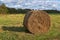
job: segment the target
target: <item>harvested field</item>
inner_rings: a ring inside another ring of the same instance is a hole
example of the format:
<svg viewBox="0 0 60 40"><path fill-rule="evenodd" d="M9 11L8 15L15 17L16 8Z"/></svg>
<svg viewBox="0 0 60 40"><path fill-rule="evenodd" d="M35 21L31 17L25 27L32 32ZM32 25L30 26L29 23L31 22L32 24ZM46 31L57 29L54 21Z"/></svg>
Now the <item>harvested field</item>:
<svg viewBox="0 0 60 40"><path fill-rule="evenodd" d="M4 16L5 15L0 15L0 40L60 40L60 13L51 13L49 14L51 19L51 23L50 30L45 34L46 33L39 35L38 34L36 35L31 34L28 32L27 34L27 31L23 25L23 22L25 14L8 14ZM7 30L2 30L5 29ZM12 18L12 16L13 16L13 17ZM13 20L13 18L14 18L14 19ZM4 27L3 28L3 26L4 26Z"/></svg>
<svg viewBox="0 0 60 40"><path fill-rule="evenodd" d="M29 31L30 32L34 34L39 34L44 33L48 31L50 27L50 16L48 15L49 14L43 11L42 11L38 10L40 11L34 10L29 12L25 15L25 16L23 24Z"/></svg>

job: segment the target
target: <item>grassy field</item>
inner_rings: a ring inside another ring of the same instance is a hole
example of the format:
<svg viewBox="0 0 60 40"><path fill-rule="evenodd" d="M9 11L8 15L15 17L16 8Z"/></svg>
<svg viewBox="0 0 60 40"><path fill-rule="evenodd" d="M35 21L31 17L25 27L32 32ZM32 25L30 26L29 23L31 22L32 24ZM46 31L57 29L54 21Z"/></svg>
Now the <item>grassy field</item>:
<svg viewBox="0 0 60 40"><path fill-rule="evenodd" d="M0 15L0 40L60 40L60 14L56 13L57 14L49 14L51 18L51 26L49 32L48 32L44 34L38 35L39 34L35 35L31 34L27 32L27 31L23 26L23 21L25 14L10 14L4 15Z"/></svg>

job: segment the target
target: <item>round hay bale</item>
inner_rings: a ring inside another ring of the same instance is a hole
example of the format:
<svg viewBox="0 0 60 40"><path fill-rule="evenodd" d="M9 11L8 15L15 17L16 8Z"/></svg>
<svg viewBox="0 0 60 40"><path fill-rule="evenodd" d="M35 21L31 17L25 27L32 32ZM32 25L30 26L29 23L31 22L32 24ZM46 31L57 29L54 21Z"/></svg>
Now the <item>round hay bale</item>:
<svg viewBox="0 0 60 40"><path fill-rule="evenodd" d="M48 31L50 27L50 16L48 15L49 14L44 11L38 10L39 11L35 10L31 10L33 11L28 12L25 16L23 23L23 24L28 30L30 32L34 34L39 34L44 33Z"/></svg>

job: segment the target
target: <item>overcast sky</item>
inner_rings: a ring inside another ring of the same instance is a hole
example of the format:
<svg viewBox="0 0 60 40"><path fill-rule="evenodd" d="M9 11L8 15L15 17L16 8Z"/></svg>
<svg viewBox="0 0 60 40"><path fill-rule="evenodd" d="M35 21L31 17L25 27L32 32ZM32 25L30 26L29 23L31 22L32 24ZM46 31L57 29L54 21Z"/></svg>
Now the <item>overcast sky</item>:
<svg viewBox="0 0 60 40"><path fill-rule="evenodd" d="M55 9L60 10L60 0L0 0L1 1L6 4L7 7L12 7L16 8L29 9L35 9L44 10L48 10Z"/></svg>

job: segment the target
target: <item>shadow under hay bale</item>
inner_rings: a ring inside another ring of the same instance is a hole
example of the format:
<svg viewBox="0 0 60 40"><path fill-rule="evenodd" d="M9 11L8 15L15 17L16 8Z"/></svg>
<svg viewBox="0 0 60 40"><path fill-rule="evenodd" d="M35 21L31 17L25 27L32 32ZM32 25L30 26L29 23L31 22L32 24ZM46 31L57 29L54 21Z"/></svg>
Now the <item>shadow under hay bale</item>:
<svg viewBox="0 0 60 40"><path fill-rule="evenodd" d="M2 30L5 31L9 31L20 32L24 32L29 33L29 32L25 27L21 27L21 26L19 27L15 26L17 27L13 26L2 26Z"/></svg>
<svg viewBox="0 0 60 40"><path fill-rule="evenodd" d="M44 33L48 31L50 27L50 16L48 15L49 14L44 11L38 10L39 11L35 10L31 10L33 11L28 12L25 16L23 23L23 24L31 33L36 34L40 34Z"/></svg>

